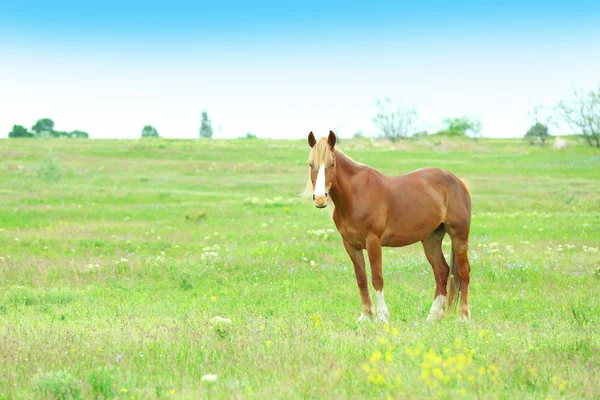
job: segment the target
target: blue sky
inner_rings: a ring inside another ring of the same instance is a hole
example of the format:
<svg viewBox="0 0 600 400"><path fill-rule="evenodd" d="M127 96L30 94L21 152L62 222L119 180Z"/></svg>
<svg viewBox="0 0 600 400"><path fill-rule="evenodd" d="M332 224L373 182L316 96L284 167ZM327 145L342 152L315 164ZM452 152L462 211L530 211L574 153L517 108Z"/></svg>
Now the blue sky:
<svg viewBox="0 0 600 400"><path fill-rule="evenodd" d="M415 2L212 2L160 2L0 1L0 137L6 135L14 123L30 127L38 118L51 117L59 130L85 129L94 138L138 138L143 125L153 124L164 137L197 137L202 108L212 117L216 137L239 137L251 132L261 137L301 138L311 130L323 135L331 128L348 137L360 129L371 136L378 133L371 121L377 98L386 96L418 109L420 129L437 130L443 118L467 115L482 119L484 137L521 137L532 122L527 113L536 104L552 105L569 93L573 85L587 89L600 84L600 6L593 1Z"/></svg>

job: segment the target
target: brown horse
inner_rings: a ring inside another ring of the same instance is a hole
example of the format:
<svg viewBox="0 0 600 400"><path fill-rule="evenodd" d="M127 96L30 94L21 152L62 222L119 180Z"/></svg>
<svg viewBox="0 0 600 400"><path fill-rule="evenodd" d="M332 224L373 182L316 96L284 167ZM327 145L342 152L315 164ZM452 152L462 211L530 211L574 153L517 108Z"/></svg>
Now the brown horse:
<svg viewBox="0 0 600 400"><path fill-rule="evenodd" d="M317 141L312 131L307 138L311 149L309 158L310 176L307 189L313 191L313 200L316 207L324 209L331 201L334 205L333 220L343 239L344 246L354 266L362 304L362 313L358 321L369 320L376 316L377 321L386 322L389 316L383 293L382 260L382 247L400 247L421 241L427 259L433 268L436 284L433 303L427 320L433 320L443 317L460 293L460 320L470 319L468 299L468 287L470 279L470 267L467 254L471 214L471 199L466 185L454 175L441 169L430 168L422 169L400 176L388 177L365 165L356 162L335 147L336 139L334 132L330 131L328 138ZM367 250L372 276L372 283L376 292L377 312L374 307L370 296L363 252ZM451 267L447 264L442 251L442 241L447 232L452 242Z"/></svg>

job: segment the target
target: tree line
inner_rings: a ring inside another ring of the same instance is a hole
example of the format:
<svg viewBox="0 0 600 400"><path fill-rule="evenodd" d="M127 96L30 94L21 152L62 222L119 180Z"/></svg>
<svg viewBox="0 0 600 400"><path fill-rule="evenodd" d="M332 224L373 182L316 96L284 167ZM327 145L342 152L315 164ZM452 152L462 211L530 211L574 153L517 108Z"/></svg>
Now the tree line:
<svg viewBox="0 0 600 400"><path fill-rule="evenodd" d="M55 130L53 120L49 118L41 118L32 127L30 131L21 125L15 124L7 136L10 138L89 138L88 133L80 130L68 131L63 131Z"/></svg>
<svg viewBox="0 0 600 400"><path fill-rule="evenodd" d="M583 137L590 146L600 148L600 84L597 89L586 91L574 88L572 94L552 107L535 106L529 114L536 121L523 136L529 143L544 146L546 140L550 137L549 130L550 125ZM394 103L388 96L377 101L377 113L371 120L380 131L382 136L394 142L408 137L428 136L429 132L423 131L419 132L415 130L415 123L418 118L416 108ZM35 138L47 137L66 138L89 138L86 132L78 130L69 132L55 130L53 121L47 117L38 120L29 131L21 125L14 125L8 136L14 138L30 137ZM481 121L474 117L463 116L443 120L444 128L432 134L441 136L458 137L470 137L476 140L481 136ZM213 134L212 122L206 110L202 110L199 132L199 138L212 138ZM151 125L147 125L142 128L141 138L156 138L160 137L156 128ZM362 131L354 135L362 137ZM249 133L246 137L256 137Z"/></svg>
<svg viewBox="0 0 600 400"><path fill-rule="evenodd" d="M549 125L582 136L589 145L600 148L600 84L597 89L586 91L574 88L572 94L552 107L535 106L529 115L536 121L523 136L532 144L544 146L549 136ZM414 125L417 120L417 113L415 109L401 104L395 104L387 97L377 101L377 113L372 119L373 123L380 131L382 136L394 142L410 136L427 136L429 132L417 132ZM442 121L445 127L432 135L439 135L457 137L470 137L477 139L481 133L481 123L478 119L466 116L457 118L448 118Z"/></svg>

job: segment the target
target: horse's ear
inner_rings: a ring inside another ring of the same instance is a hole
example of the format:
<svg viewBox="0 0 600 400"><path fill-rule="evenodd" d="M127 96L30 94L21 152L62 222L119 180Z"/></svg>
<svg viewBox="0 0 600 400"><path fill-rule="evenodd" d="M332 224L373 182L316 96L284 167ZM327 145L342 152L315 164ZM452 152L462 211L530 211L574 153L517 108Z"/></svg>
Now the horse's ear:
<svg viewBox="0 0 600 400"><path fill-rule="evenodd" d="M316 140L314 135L312 131L311 131L308 136L308 143L311 148L316 144Z"/></svg>
<svg viewBox="0 0 600 400"><path fill-rule="evenodd" d="M328 138L328 142L329 146L333 149L336 143L336 136L334 132L330 130Z"/></svg>

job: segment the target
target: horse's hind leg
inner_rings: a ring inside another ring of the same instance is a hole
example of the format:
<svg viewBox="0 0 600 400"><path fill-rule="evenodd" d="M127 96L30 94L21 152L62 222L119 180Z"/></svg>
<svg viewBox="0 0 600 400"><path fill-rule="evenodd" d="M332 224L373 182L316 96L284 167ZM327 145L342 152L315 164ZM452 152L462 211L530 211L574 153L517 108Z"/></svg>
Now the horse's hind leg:
<svg viewBox="0 0 600 400"><path fill-rule="evenodd" d="M468 288L470 281L470 264L468 258L468 246L469 224L463 224L459 225L448 226L448 232L452 240L452 249L454 253L454 258L452 261L452 265L453 275L455 270L458 278L460 291L460 320L470 320L470 309L468 301Z"/></svg>
<svg viewBox="0 0 600 400"><path fill-rule="evenodd" d="M427 321L431 321L445 317L446 301L446 289L449 273L449 267L444 257L442 250L442 242L446 232L443 224L429 236L422 241L423 246L426 257L432 267L436 283L434 298Z"/></svg>

